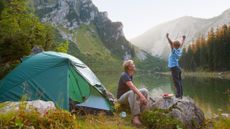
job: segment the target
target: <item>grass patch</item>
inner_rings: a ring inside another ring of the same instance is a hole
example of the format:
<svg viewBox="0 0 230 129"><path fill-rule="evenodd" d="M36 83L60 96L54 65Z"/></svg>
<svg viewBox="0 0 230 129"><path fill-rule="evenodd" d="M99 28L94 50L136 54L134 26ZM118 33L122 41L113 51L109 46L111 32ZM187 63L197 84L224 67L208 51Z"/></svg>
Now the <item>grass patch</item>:
<svg viewBox="0 0 230 129"><path fill-rule="evenodd" d="M69 53L75 56L81 60L92 69L93 69L94 72L99 71L106 71L110 72L117 71L120 69L122 62L123 61L117 58L119 57L114 56L104 45L101 40L95 27L92 23L91 25L83 25L75 32L74 39L76 39L77 44L73 43L69 48ZM78 51L79 52L75 52L77 47ZM75 48L74 46L75 44Z"/></svg>
<svg viewBox="0 0 230 129"><path fill-rule="evenodd" d="M229 116L228 118L220 116L216 117L218 118L207 119L205 122L205 124L203 128L206 129L211 129L209 128L214 129L229 129L230 125L230 120Z"/></svg>
<svg viewBox="0 0 230 129"><path fill-rule="evenodd" d="M80 129L112 129L131 129L135 128L131 123L129 118L124 119L120 118L121 117L117 114L112 115L114 116L109 116L102 113L99 113L99 114L95 116L96 115L91 115L81 116L77 117L77 127Z"/></svg>
<svg viewBox="0 0 230 129"><path fill-rule="evenodd" d="M96 28L94 25L83 25L78 29L77 34L77 45L79 49L80 49L82 53L86 55L93 56L96 58L98 58L105 61L116 61L117 59L110 53L108 49L106 49L101 40L99 36L98 35Z"/></svg>
<svg viewBox="0 0 230 129"><path fill-rule="evenodd" d="M214 122L214 129L229 129L230 127L230 118L226 118L222 117L218 119Z"/></svg>
<svg viewBox="0 0 230 129"><path fill-rule="evenodd" d="M130 122L130 117L122 118L116 112L114 115L110 116L103 113L100 113L96 115L87 115L87 114L83 116L75 114L72 114L67 111L60 109L52 110L48 111L45 115L42 115L34 109L30 108L29 110L25 108L24 102L19 106L19 110L14 110L2 113L0 113L0 125L1 129L33 129L131 129L135 128ZM1 104L1 108L5 105Z"/></svg>

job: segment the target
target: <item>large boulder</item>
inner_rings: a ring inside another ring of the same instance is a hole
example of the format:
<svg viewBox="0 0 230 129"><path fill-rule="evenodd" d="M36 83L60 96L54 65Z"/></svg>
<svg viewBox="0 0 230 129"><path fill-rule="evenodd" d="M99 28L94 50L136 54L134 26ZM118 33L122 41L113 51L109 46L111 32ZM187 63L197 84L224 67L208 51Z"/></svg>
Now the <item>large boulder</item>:
<svg viewBox="0 0 230 129"><path fill-rule="evenodd" d="M49 110L53 110L56 109L54 102L50 101L36 100L32 100L34 101L24 101L16 102L12 102L6 101L8 102L1 103L0 108L0 114L7 113L13 111L17 111L21 109L19 108L23 108L26 111L32 111L34 109L40 113L42 115L46 114Z"/></svg>
<svg viewBox="0 0 230 129"><path fill-rule="evenodd" d="M200 108L196 106L194 102L191 98L187 97L183 97L183 99L179 99L172 97L166 97L168 98L160 97L155 97L154 99L153 97L153 102L151 104L151 108L154 109L154 108L159 109L167 109L168 111L168 115L173 117L182 122L187 128L192 129L196 129L200 128L203 123L205 119L204 114Z"/></svg>

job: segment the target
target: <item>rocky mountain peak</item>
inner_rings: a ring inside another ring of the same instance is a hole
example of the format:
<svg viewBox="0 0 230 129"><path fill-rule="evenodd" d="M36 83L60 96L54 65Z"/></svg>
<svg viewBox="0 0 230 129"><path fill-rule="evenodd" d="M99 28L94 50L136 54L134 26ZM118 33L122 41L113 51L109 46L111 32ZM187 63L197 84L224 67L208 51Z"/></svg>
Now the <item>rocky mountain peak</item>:
<svg viewBox="0 0 230 129"><path fill-rule="evenodd" d="M123 26L121 22L112 22L108 17L108 12L99 12L96 6L92 2L91 0L34 0L30 3L35 9L35 13L39 16L42 22L47 22L52 24L58 30L61 35L63 39L69 40L77 44L77 40L73 38L77 36L72 32L75 32L81 25L85 25L94 24L96 27L100 37L102 41L108 50L112 53L122 58L131 57L133 54L132 45L128 42L124 36L123 31Z"/></svg>
<svg viewBox="0 0 230 129"><path fill-rule="evenodd" d="M56 26L61 25L65 28L71 30L78 28L79 25L84 24L89 24L94 20L96 15L98 15L99 11L98 10L93 4L91 0L53 0L52 2L44 1L38 0L40 1L34 2L34 6L36 10L36 12L40 17L42 22L47 22L51 23Z"/></svg>

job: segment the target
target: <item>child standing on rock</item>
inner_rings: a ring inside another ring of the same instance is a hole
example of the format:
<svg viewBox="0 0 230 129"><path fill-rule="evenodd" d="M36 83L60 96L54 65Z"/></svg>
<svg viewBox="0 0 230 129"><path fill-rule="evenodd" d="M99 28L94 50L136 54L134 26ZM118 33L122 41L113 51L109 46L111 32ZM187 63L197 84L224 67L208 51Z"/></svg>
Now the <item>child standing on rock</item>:
<svg viewBox="0 0 230 129"><path fill-rule="evenodd" d="M168 66L171 71L172 76L174 85L176 88L176 98L178 98L182 99L183 93L181 74L181 68L179 66L179 58L181 57L182 53L182 47L184 43L186 37L183 34L181 44L180 42L176 40L177 41L172 41L169 37L169 32L168 34L167 32L166 37L170 45L171 49L171 51L168 58Z"/></svg>

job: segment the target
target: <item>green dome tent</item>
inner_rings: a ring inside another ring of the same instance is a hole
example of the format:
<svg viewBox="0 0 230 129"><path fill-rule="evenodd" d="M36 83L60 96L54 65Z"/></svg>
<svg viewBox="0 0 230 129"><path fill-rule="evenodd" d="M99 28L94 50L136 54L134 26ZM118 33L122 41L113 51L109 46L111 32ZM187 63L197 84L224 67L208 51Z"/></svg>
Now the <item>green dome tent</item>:
<svg viewBox="0 0 230 129"><path fill-rule="evenodd" d="M95 75L83 62L76 58L70 55L64 53L52 52L41 52L41 53L24 58L22 63L19 65L11 72L1 80L0 85L0 102L9 101L19 101L22 96L26 95L29 100L35 100L37 99L53 101L56 105L67 110L69 109L69 99L70 99L78 103L77 105L79 106L111 111L113 106L107 97L105 88Z"/></svg>

